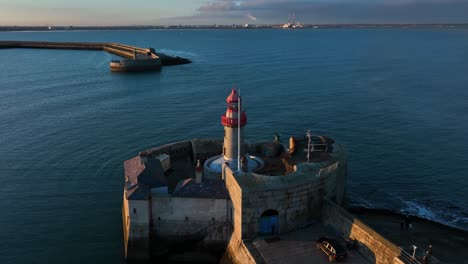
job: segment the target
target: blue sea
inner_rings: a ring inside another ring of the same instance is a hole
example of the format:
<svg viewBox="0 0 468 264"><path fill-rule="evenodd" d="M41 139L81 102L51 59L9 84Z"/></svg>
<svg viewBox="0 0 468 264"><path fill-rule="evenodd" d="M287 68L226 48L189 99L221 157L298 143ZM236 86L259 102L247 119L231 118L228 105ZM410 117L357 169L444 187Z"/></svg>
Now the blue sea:
<svg viewBox="0 0 468 264"><path fill-rule="evenodd" d="M165 67L160 72L133 74L118 74L109 72L109 62L116 56L96 51L10 49L0 50L0 223L0 263L123 263L121 209L123 182L123 161L152 146L195 137L222 137L221 115L225 110L225 99L233 85L241 90L249 122L245 130L248 141L271 140L277 131L286 142L290 135L305 135L306 131L330 136L347 147L349 154L349 173L347 181L347 205L391 210L418 216L468 230L468 29L346 29L254 30L193 30L0 32L0 40L86 41L123 43L143 47L153 47L158 51L192 59L193 64Z"/></svg>

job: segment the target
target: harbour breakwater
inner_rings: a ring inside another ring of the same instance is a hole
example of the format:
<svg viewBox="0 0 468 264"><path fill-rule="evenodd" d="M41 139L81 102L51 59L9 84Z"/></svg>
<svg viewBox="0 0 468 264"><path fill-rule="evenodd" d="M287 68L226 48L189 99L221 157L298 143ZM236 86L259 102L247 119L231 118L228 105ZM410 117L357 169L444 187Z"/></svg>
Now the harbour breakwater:
<svg viewBox="0 0 468 264"><path fill-rule="evenodd" d="M147 62L149 60L153 61L157 64L164 66L186 64L191 63L190 60L176 56L172 56L157 52L152 48L143 48L132 46L116 43L86 42L56 42L34 41L0 41L0 49L13 48L22 48L45 49L56 49L79 50L95 50L107 52L129 60L142 61L140 58L144 57ZM146 67L142 67L141 70L150 69ZM149 65L146 61L145 65Z"/></svg>

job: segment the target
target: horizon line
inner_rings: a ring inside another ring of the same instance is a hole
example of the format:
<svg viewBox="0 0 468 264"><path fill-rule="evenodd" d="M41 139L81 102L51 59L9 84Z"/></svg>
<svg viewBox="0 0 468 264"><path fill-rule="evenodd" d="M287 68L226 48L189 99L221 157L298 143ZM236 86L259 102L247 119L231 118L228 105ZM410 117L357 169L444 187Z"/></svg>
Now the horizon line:
<svg viewBox="0 0 468 264"><path fill-rule="evenodd" d="M32 28L49 27L67 28L74 27L83 27L87 28L100 27L162 27L167 27L190 26L194 27L209 26L211 27L216 26L241 26L246 25L269 26L277 26L285 24L283 23L272 23L264 24L246 23L238 24L234 23L228 24L222 24L214 23L212 24L139 24L127 25L123 24L119 25L55 25L51 24L37 25L0 25L0 28L11 27L19 27L17 28L26 27ZM418 23L305 23L301 25L306 26L321 26L319 25L328 26L345 26L366 25L379 26L404 25L408 26L427 25L468 25L468 20L467 22L453 23L436 23L432 22Z"/></svg>

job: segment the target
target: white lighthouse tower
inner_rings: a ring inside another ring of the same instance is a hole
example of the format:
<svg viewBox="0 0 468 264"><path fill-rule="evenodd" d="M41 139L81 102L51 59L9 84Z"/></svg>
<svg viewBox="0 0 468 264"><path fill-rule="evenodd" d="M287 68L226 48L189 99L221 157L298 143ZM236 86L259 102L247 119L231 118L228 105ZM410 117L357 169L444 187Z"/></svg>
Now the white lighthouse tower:
<svg viewBox="0 0 468 264"><path fill-rule="evenodd" d="M246 145L244 142L244 128L247 123L247 117L245 111L242 110L242 99L236 90L234 88L226 99L227 107L226 112L221 117L221 123L224 128L224 135L222 155L213 157L207 160L204 167L205 169L205 174L212 175L221 173L222 164L227 163L233 171L253 171L262 167L264 163L260 158L249 155L246 152Z"/></svg>
<svg viewBox="0 0 468 264"><path fill-rule="evenodd" d="M231 93L226 100L227 104L227 108L226 113L222 115L221 122L224 127L224 133L223 156L225 160L229 162L231 167L238 167L238 160L245 154L245 150L243 140L244 136L243 129L247 122L247 117L244 111L242 111L242 106L241 99L236 90L233 88Z"/></svg>

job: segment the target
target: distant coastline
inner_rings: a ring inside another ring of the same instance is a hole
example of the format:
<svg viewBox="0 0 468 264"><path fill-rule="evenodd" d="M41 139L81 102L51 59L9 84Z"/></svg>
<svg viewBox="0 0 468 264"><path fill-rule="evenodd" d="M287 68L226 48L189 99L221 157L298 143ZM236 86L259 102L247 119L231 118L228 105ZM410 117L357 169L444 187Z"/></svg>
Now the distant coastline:
<svg viewBox="0 0 468 264"><path fill-rule="evenodd" d="M241 25L237 25L179 25L157 26L0 26L0 31L58 31L89 30L147 30L170 29L256 29L270 29L281 28L281 25L255 25L247 24L250 26ZM304 24L302 28L309 28L313 29L322 28L468 28L468 23L462 24Z"/></svg>

